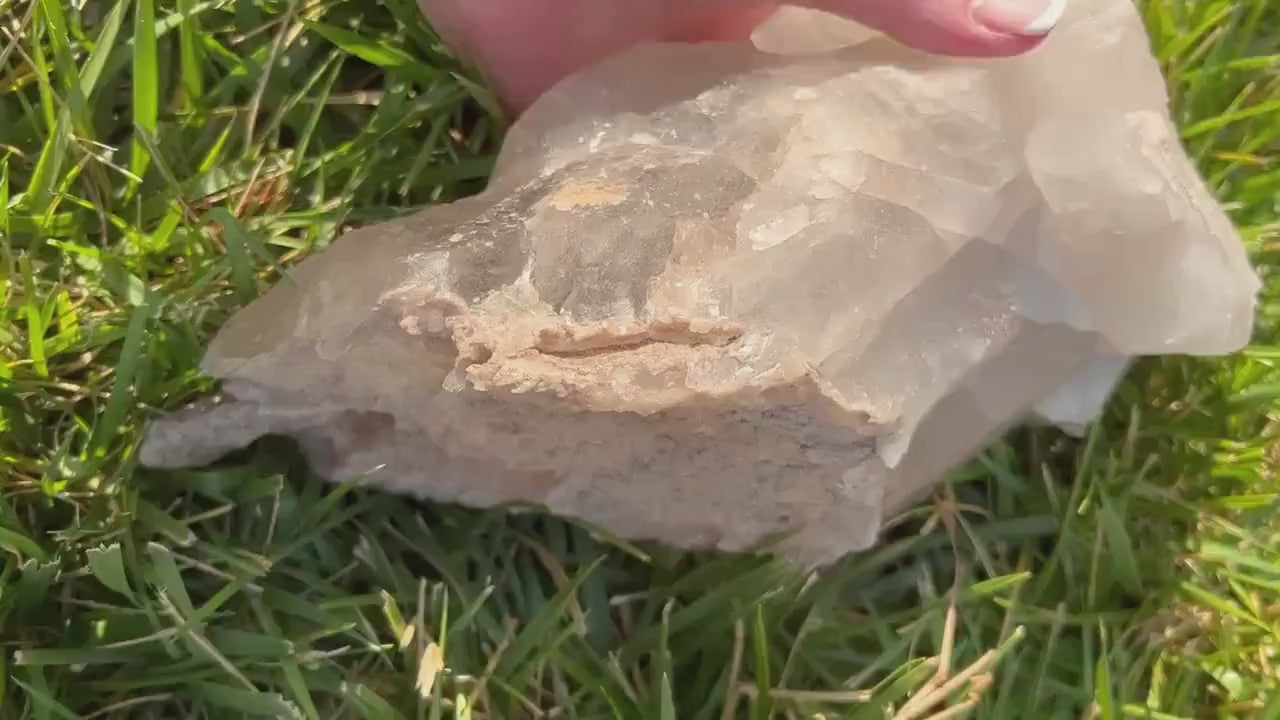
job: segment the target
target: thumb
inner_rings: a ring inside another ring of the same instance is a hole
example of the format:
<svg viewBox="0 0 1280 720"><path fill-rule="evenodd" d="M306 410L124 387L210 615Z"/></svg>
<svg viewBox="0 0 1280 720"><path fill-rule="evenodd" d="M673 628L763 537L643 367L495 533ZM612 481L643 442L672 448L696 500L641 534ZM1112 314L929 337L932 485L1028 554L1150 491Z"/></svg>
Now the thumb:
<svg viewBox="0 0 1280 720"><path fill-rule="evenodd" d="M933 54L978 57L994 57L1020 54L1037 46L1062 17L1068 0L798 0L792 3L847 17L884 33L902 43Z"/></svg>

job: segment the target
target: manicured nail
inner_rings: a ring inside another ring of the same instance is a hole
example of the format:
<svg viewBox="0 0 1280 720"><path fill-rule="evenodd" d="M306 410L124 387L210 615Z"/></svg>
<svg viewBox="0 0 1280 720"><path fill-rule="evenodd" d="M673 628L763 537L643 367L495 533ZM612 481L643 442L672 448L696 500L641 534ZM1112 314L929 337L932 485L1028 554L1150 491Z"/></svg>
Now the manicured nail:
<svg viewBox="0 0 1280 720"><path fill-rule="evenodd" d="M972 8L973 17L978 22L994 32L1019 35L1040 36L1047 35L1063 16L1068 0L976 0Z"/></svg>

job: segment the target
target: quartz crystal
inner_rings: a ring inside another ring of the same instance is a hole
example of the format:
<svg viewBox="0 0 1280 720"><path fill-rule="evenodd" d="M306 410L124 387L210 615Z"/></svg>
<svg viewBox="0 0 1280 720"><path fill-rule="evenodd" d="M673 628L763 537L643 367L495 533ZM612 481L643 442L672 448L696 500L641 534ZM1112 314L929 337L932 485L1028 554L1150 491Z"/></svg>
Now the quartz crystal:
<svg viewBox="0 0 1280 720"><path fill-rule="evenodd" d="M140 453L145 465L164 467L203 465L268 433L295 436L316 472L338 482L357 478L392 491L475 506L530 502L622 537L693 547L768 551L817 566L874 543L883 522L1012 424L1040 419L1077 429L1096 415L1132 357L1147 354L1225 354L1248 342L1258 284L1236 231L1190 163L1169 116L1164 82L1135 8L1120 0L1077 0L1043 46L1020 58L993 60L944 59L916 52L858 26L812 11L782 10L747 43L641 45L560 82L513 125L484 193L347 233L230 320L210 346L202 369L223 382L221 394L155 422Z"/></svg>

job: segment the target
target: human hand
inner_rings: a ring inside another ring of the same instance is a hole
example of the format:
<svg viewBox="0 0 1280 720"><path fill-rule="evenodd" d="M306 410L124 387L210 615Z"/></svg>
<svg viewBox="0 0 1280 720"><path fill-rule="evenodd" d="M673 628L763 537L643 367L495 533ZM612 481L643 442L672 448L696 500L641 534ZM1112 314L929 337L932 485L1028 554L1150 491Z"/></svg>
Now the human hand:
<svg viewBox="0 0 1280 720"><path fill-rule="evenodd" d="M618 50L644 41L724 41L744 39L781 4L781 0L418 0L439 34L487 74L504 103L519 113L560 79ZM848 17L922 50L943 55L987 57L1016 55L1036 47L1061 16L1068 0L801 0L793 2Z"/></svg>

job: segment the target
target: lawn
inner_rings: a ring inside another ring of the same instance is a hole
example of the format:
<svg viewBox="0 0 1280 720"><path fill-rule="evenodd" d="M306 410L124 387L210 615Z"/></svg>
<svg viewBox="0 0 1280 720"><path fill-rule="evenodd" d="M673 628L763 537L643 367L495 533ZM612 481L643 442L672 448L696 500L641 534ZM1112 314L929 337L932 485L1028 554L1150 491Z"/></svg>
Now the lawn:
<svg viewBox="0 0 1280 720"><path fill-rule="evenodd" d="M608 541L555 518L438 506L313 479L288 442L267 442L214 469L163 474L138 468L134 455L143 421L210 388L196 370L203 344L230 313L278 279L280 268L328 244L339 231L482 188L503 128L482 85L433 35L411 0L0 0L0 548L0 720L70 718L896 718L1252 718L1280 720L1280 451L1272 409L1280 397L1279 282L1268 282L1254 347L1228 360L1151 359L1133 370L1100 422L1079 442L1045 430L1018 430L960 470L936 498L898 519L881 546L812 577L797 577L766 558L681 553ZM1280 257L1280 4L1272 0L1147 0L1143 5L1187 147L1234 216L1265 279Z"/></svg>

